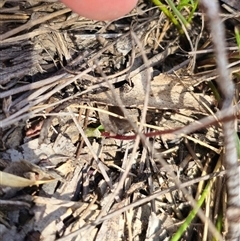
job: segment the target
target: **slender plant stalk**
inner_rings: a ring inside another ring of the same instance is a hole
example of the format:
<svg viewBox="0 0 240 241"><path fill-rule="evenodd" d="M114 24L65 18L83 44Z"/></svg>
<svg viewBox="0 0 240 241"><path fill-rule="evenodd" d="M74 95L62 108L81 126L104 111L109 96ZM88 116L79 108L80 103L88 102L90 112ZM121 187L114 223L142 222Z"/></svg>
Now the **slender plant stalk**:
<svg viewBox="0 0 240 241"><path fill-rule="evenodd" d="M238 165L238 160L236 144L235 125L235 119L232 119L222 123L223 128L224 144L225 149L224 164L226 170L227 182L228 202L228 206L226 215L228 222L228 231L227 240L231 241L235 241L239 240L240 234L240 175ZM224 28L219 17L219 6L216 0L201 0L200 2L207 17L208 22L210 27L212 37L212 41L214 45L216 58L217 68L218 73L219 77L217 81L219 89L223 98L222 103L222 110L229 114L234 114L232 110L232 105L235 89L234 85L230 78L230 74L227 68L228 64L226 50L225 37Z"/></svg>

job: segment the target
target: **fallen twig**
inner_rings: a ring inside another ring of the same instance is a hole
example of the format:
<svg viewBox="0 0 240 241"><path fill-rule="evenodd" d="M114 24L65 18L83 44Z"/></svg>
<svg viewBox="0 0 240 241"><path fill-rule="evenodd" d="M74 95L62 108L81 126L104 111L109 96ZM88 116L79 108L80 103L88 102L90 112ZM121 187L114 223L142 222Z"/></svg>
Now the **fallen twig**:
<svg viewBox="0 0 240 241"><path fill-rule="evenodd" d="M235 240L239 240L240 234L240 174L238 168L238 160L236 144L235 119L231 119L223 123L223 130L225 151L224 164L226 171L227 180L228 202L228 207L226 217L227 215L228 225L229 223L227 239L232 241ZM202 4L204 12L206 13L211 31L212 35L212 40L214 45L217 65L217 69L219 76L217 82L223 98L222 105L222 109L231 116L233 114L232 105L234 94L235 88L233 83L230 78L230 73L226 67L228 64L226 53L224 28L219 17L219 7L216 1L201 0L200 3Z"/></svg>

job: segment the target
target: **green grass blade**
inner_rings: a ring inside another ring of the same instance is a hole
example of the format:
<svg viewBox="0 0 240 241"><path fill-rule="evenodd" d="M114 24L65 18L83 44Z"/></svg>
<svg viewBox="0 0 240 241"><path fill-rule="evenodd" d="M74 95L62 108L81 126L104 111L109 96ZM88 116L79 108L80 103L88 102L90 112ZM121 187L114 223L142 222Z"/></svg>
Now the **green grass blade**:
<svg viewBox="0 0 240 241"><path fill-rule="evenodd" d="M182 35L183 31L182 29L181 26L178 21L174 16L168 9L167 6L161 3L160 0L152 0L152 1L155 5L159 7L159 8L169 19L177 28L180 32Z"/></svg>
<svg viewBox="0 0 240 241"><path fill-rule="evenodd" d="M197 208L194 208L189 214L185 221L180 227L173 237L172 236L171 241L178 241L189 226L192 221L196 215L199 209L202 205L206 197L209 192L212 185L211 186L212 181L209 181L206 186L204 190L203 191L201 196L197 202Z"/></svg>
<svg viewBox="0 0 240 241"><path fill-rule="evenodd" d="M216 227L220 234L222 232L223 222L223 213L221 212L218 216L216 224ZM212 240L214 241L218 241L217 240L214 236Z"/></svg>
<svg viewBox="0 0 240 241"><path fill-rule="evenodd" d="M172 0L166 0L166 1L171 8L174 14L177 16L184 26L188 28L189 27L189 23L187 21L179 11L176 7L174 3L173 4Z"/></svg>
<svg viewBox="0 0 240 241"><path fill-rule="evenodd" d="M235 36L239 50L240 50L240 34L238 26L237 28L236 26L234 30L235 32Z"/></svg>
<svg viewBox="0 0 240 241"><path fill-rule="evenodd" d="M189 24L190 23L191 23L193 17L196 10L198 6L198 1L194 1L192 6L192 10L189 15L187 20Z"/></svg>

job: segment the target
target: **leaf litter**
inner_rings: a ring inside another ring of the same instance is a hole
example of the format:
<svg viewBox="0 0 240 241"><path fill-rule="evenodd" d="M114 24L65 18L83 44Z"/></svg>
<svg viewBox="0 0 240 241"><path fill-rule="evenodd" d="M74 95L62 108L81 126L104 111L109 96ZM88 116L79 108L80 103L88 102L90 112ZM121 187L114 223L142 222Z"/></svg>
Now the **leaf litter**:
<svg viewBox="0 0 240 241"><path fill-rule="evenodd" d="M69 240L73 237L78 240L170 240L192 209L183 188L196 200L202 191L201 176L210 175L222 154L222 142L221 125L217 124L195 131L191 134L179 136L168 133L148 138L141 135L134 140L121 140L121 135L132 135L133 131L146 133L156 130L178 130L214 113L219 106L207 82L217 77L207 28L201 32L201 16L197 14L193 21L192 31L187 32L190 42L179 33L164 15L148 1L140 1L138 7L128 16L113 22L98 22L87 20L73 13L58 1L11 1L5 0L0 11L1 31L0 55L1 59L0 88L1 107L0 116L0 165L1 169L0 210L0 226L2 240ZM204 224L196 218L188 228L181 240L193 240L203 235ZM206 216L215 223L214 217L227 207L224 201L216 201L214 205L210 202L205 204L204 208ZM89 128L98 128L101 124L107 132L120 135L118 139L81 135L76 120L83 132L88 133ZM224 180L220 175L209 195L212 203L225 195ZM143 128L139 130L148 81L148 73L151 78L148 110ZM239 63L234 59L230 68L234 82L238 83ZM239 20L238 16L229 14L228 24ZM205 52L195 56L190 46ZM228 46L236 46L234 40L228 38ZM134 41L132 31L136 34L141 46ZM22 188L21 178L26 182L28 187ZM233 55L237 49L229 49ZM11 184L16 178L18 185ZM15 177L5 177L9 173ZM228 36L233 33L228 29ZM176 186L175 178L180 184Z"/></svg>

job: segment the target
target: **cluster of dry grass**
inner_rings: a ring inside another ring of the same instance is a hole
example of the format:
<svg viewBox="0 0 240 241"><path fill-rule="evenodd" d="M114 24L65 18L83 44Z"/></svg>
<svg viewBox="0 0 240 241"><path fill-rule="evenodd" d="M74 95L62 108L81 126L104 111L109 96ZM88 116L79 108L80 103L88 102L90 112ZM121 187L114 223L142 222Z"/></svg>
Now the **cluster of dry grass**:
<svg viewBox="0 0 240 241"><path fill-rule="evenodd" d="M185 221L196 202L208 190L202 209L201 221L196 215L188 226L181 240L210 240L215 234L216 240L224 239L227 231L226 220L226 178L221 162L223 156L223 145L222 124L216 120L231 114L222 112L214 116L219 107L218 91L215 80L218 75L212 42L201 12L196 12L190 29L184 29L184 34L180 34L165 15L147 1L140 1L137 8L129 15L112 22L98 22L81 18L58 1L6 1L1 2L0 17L1 24L0 33L0 168L3 179L0 191L0 231L3 240L171 240ZM240 14L233 6L226 5L221 8L226 31L229 70L236 87L235 102L238 104L239 52L234 35L234 27L239 22ZM108 134L101 132L101 124ZM181 13L186 17L188 8ZM217 227L221 236L216 233Z"/></svg>

